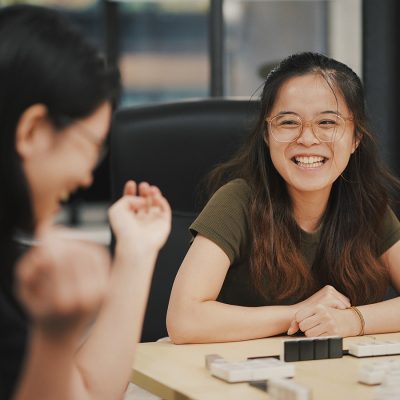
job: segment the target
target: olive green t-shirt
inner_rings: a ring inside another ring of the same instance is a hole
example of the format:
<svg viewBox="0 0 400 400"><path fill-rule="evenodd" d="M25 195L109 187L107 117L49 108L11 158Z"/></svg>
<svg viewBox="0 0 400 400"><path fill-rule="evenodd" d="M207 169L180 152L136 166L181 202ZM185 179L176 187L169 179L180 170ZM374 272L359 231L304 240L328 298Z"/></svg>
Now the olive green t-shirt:
<svg viewBox="0 0 400 400"><path fill-rule="evenodd" d="M226 184L216 192L190 227L192 235L200 234L217 244L227 255L231 264L217 300L229 304L247 306L257 306L266 305L266 300L258 294L251 282L249 267L250 247L249 214L249 208L251 192L249 187L243 179L236 179ZM384 227L379 248L382 254L400 239L400 222L389 208L384 219ZM301 230L300 250L307 263L311 267L315 257L320 238L320 230L314 233L309 233Z"/></svg>

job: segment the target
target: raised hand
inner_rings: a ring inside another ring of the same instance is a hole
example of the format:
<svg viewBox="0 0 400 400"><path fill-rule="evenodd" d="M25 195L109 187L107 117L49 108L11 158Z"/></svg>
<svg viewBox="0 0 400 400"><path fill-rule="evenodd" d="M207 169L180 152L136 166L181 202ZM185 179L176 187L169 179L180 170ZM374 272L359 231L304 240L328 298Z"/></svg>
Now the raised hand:
<svg viewBox="0 0 400 400"><path fill-rule="evenodd" d="M134 181L128 181L125 186L124 194L109 210L109 217L111 226L117 239L117 244L122 244L131 248L139 248L142 250L153 250L158 251L164 244L170 231L171 225L171 210L167 201L162 195L159 189L144 182L140 183L138 187Z"/></svg>
<svg viewBox="0 0 400 400"><path fill-rule="evenodd" d="M95 314L102 302L107 292L110 260L108 253L103 247L70 239L66 239L54 231L49 231L41 237L39 245L34 247L27 252L18 263L16 272L17 282L17 295L32 319L35 327L40 329L44 334L54 337L64 338L68 336L75 337L81 335L83 328Z"/></svg>

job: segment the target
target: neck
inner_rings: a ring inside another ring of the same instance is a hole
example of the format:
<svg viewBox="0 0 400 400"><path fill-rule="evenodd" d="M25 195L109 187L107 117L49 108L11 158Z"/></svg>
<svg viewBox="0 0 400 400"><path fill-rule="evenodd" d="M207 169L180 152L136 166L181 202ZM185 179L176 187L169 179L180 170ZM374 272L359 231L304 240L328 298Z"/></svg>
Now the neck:
<svg viewBox="0 0 400 400"><path fill-rule="evenodd" d="M294 218L301 229L307 232L315 232L319 227L321 219L326 209L330 193L330 189L316 192L301 192L289 187L288 190L293 203Z"/></svg>

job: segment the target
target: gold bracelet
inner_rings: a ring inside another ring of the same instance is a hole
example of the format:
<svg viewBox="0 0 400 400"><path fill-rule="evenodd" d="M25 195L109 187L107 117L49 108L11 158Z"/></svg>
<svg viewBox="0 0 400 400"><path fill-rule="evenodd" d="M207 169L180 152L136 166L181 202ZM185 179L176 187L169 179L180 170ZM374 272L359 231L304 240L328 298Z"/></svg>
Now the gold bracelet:
<svg viewBox="0 0 400 400"><path fill-rule="evenodd" d="M361 328L360 331L357 336L362 336L364 335L365 325L365 321L362 314L358 308L354 306L351 306L350 308L358 317L360 321Z"/></svg>

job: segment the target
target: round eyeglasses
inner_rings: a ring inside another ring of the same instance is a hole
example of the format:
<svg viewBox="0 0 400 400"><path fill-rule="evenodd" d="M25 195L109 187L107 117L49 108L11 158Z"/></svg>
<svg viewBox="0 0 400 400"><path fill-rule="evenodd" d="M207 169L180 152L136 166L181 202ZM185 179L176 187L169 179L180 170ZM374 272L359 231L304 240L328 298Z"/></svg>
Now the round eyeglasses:
<svg viewBox="0 0 400 400"><path fill-rule="evenodd" d="M340 140L344 135L347 120L353 120L353 118L346 118L334 113L325 113L318 115L310 121L305 121L298 115L290 113L286 113L284 114L279 114L271 118L267 118L266 121L269 127L269 131L275 140L282 143L294 142L300 137L305 127L310 126L314 134L320 142L334 142Z"/></svg>
<svg viewBox="0 0 400 400"><path fill-rule="evenodd" d="M107 156L108 150L107 143L103 141L100 141L95 138L97 136L91 130L78 120L65 115L58 115L56 119L59 126L66 126L71 125L75 126L79 129L85 133L81 137L95 147L97 152L97 157L95 167L96 168L102 163Z"/></svg>

